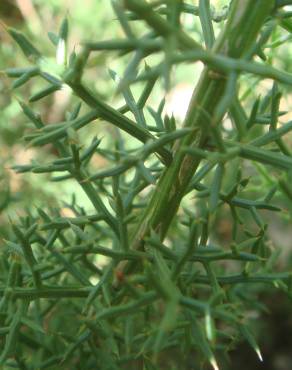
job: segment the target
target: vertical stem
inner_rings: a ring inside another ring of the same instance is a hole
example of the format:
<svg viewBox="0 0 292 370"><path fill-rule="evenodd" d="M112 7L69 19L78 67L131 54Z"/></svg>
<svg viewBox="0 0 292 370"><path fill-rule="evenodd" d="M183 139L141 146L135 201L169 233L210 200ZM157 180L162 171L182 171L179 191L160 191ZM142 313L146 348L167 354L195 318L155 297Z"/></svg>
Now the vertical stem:
<svg viewBox="0 0 292 370"><path fill-rule="evenodd" d="M204 147L207 139L210 125L218 125L222 119L224 112L216 120L214 115L224 93L226 82L226 76L213 70L206 66L194 91L185 120L184 126L193 128L192 133L179 141L175 149L175 154L171 165L165 169L136 230L132 244L132 248L137 249L143 247L143 240L152 229L160 234L162 240L165 236L170 224L178 209L179 205L192 178L200 163L200 159L192 157L181 152L180 148L185 146ZM234 0L230 14L225 27L215 43L212 51L235 58L243 58L247 56L255 42L259 31L266 18L274 7L274 0L259 0L255 2L251 0ZM128 0L127 3L136 3Z"/></svg>

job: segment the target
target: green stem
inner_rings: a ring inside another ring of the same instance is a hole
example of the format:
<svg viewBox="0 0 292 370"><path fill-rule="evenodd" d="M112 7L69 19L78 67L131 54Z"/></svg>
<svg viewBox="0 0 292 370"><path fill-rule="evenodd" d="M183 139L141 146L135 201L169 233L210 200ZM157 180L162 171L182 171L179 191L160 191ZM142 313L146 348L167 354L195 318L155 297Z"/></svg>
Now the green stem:
<svg viewBox="0 0 292 370"><path fill-rule="evenodd" d="M42 289L26 288L14 288L10 290L11 298L16 299L18 298L32 300L42 298L49 298L53 299L66 298L83 298L87 297L91 290L92 286L90 287L70 287L72 288L64 287L65 288L57 287L43 287ZM4 294L3 293L3 288L0 288L0 295Z"/></svg>
<svg viewBox="0 0 292 370"><path fill-rule="evenodd" d="M85 298L92 292L92 286L84 287L77 286L67 287L54 287L44 286L40 289L30 288L11 288L9 292L12 299L16 299L19 298L32 300L40 298L60 299L69 298ZM256 283L273 284L278 281L282 281L288 283L291 278L291 272L282 272L284 273L262 274L257 274L249 276L242 275L218 276L217 281L221 284L230 285L228 284L251 283ZM198 276L194 275L190 281L203 284L209 284L210 282L209 276L204 275ZM3 296L8 289L5 287L0 287L0 296ZM181 275L189 278L188 274ZM153 292L149 293L150 296Z"/></svg>
<svg viewBox="0 0 292 370"><path fill-rule="evenodd" d="M217 108L224 94L226 83L226 75L205 67L198 84L194 91L183 127L193 127L193 132L178 142L172 163L164 172L141 219L132 242L132 248L139 249L143 246L143 241L152 229L159 233L162 240L165 236L170 224L176 213L180 203L191 180L200 163L200 159L185 154L180 151L181 147L191 146L202 148L206 142L210 125L218 125L225 112L221 112L221 116L214 119ZM260 0L255 3L253 0L234 0L232 6L231 13L224 29L213 47L214 52L234 58L243 58L248 55L262 25L274 6L274 0ZM136 1L130 0L125 2L131 10L135 10L132 5L138 6ZM147 15L146 21L153 26ZM184 46L189 47L189 39ZM198 47L195 42L194 48Z"/></svg>
<svg viewBox="0 0 292 370"><path fill-rule="evenodd" d="M137 125L123 114L108 105L102 101L96 96L88 89L83 86L81 82L72 81L70 74L67 75L70 77L64 77L65 82L70 86L77 96L78 96L89 106L95 109L98 113L101 118L106 120L127 133L134 137L141 142L145 143L149 140L155 140L156 138L145 129ZM157 151L162 161L168 166L172 159L171 153L168 150L161 146Z"/></svg>
<svg viewBox="0 0 292 370"><path fill-rule="evenodd" d="M177 31L177 37L180 43L187 48L197 49L201 49L201 45L199 44L184 32L173 27L173 25L166 21L152 9L151 5L143 0L124 0L125 6L130 10L134 12L140 17L146 21L149 25L163 37L167 37Z"/></svg>

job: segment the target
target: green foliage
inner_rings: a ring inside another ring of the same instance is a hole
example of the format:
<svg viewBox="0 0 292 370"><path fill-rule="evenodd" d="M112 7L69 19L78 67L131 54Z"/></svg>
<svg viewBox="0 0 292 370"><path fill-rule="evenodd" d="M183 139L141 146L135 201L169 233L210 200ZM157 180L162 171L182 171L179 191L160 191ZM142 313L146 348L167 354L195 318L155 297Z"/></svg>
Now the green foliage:
<svg viewBox="0 0 292 370"><path fill-rule="evenodd" d="M13 165L16 173L48 174L50 183L71 182L75 189L71 201L64 203L70 215L63 215L64 204L31 209L11 225L11 232L3 247L0 282L1 366L25 369L199 369L203 365L226 368L228 354L240 340L246 340L261 360L262 355L250 326L249 311L254 310L260 314L264 307L259 300L259 294L274 287L291 295L292 272L277 270L278 249L273 247L268 227L275 218L289 223L292 209L290 184L292 171L292 159L287 137L292 128L292 123L279 121L286 112L280 109L281 98L291 89L292 75L279 68L270 51L279 47L274 37L286 31L290 13L283 8L286 2L267 0L236 0L219 12L202 0L195 6L179 1L112 0L112 9L125 36L104 41L85 40L77 51L69 49L70 32L67 18L62 21L59 32L48 34L57 52L54 59L46 55L30 41L26 35L12 28L6 29L29 61L29 65L5 69L6 75L13 79L12 88L18 89L33 81L38 89L18 105L28 121L23 138L28 148L52 149L47 158L40 157L27 164ZM176 71L188 62L196 73L198 61L205 65L193 93L183 124L164 110L168 90L175 85ZM108 70L107 84L117 83L117 94L125 102L118 108L96 89L90 69L96 64L96 52L120 59L125 71ZM48 124L37 111L35 103L63 90L73 93L65 120ZM202 37L196 42L187 28L186 14L198 21ZM251 84L268 80L272 80L272 86L258 96ZM222 218L230 225L228 240L219 237L218 229ZM83 205L78 196L80 188L85 195L89 205ZM6 206L8 194L0 204L3 210ZM158 104L150 98L159 95Z"/></svg>

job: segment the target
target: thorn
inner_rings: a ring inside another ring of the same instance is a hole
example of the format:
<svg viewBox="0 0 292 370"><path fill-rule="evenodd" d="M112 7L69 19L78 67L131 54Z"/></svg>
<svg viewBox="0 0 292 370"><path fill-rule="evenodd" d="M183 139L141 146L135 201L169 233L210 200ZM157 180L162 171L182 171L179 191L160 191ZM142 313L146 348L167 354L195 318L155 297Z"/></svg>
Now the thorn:
<svg viewBox="0 0 292 370"><path fill-rule="evenodd" d="M259 348L257 348L256 351L256 353L260 361L263 362L263 358Z"/></svg>
<svg viewBox="0 0 292 370"><path fill-rule="evenodd" d="M215 358L213 356L210 361L211 364L214 370L219 370L219 367Z"/></svg>

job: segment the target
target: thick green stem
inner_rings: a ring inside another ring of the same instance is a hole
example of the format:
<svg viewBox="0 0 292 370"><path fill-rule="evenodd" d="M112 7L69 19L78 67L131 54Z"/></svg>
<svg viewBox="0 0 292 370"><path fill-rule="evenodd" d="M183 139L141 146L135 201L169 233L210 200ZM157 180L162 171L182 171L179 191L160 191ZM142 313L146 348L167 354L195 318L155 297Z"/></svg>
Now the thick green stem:
<svg viewBox="0 0 292 370"><path fill-rule="evenodd" d="M219 124L226 110L220 110L220 117L216 114L224 94L227 76L205 67L198 84L194 91L183 127L193 127L193 132L178 143L172 164L164 172L141 219L132 242L132 249L142 248L144 238L153 230L159 233L162 240L165 236L170 224L174 217L191 179L199 165L200 159L191 157L180 150L181 147L204 147L211 127ZM256 2L252 0L234 0L230 15L226 25L213 48L214 52L234 58L249 58L252 46L257 38L258 33L266 18L274 7L274 0L260 0ZM134 0L125 1L134 5ZM146 21L150 24L148 17Z"/></svg>

